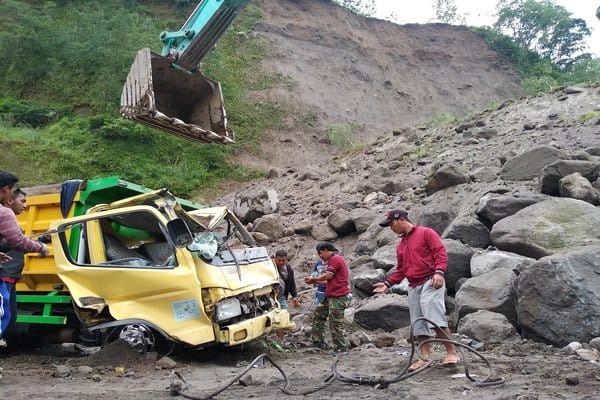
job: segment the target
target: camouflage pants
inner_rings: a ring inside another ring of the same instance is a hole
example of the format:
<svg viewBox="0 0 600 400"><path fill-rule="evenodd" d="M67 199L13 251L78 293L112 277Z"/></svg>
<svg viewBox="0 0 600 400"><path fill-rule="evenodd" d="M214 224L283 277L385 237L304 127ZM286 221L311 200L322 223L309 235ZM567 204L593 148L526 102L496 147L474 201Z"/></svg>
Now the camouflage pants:
<svg viewBox="0 0 600 400"><path fill-rule="evenodd" d="M325 329L327 320L329 320L329 326L331 333L333 343L336 351L347 351L347 347L344 330L344 310L349 306L350 301L346 295L341 297L328 297L316 306L312 316L312 333L311 338L313 342L325 342Z"/></svg>

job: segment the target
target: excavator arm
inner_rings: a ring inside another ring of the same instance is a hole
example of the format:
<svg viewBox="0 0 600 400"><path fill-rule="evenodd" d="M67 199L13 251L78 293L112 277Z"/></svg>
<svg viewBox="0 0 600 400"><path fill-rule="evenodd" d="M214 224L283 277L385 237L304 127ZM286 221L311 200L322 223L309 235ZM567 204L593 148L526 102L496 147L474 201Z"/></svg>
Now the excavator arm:
<svg viewBox="0 0 600 400"><path fill-rule="evenodd" d="M144 48L138 52L132 65L122 92L120 113L125 117L154 128L192 140L207 143L234 143L234 134L227 124L220 83L204 76L198 69L200 62L232 23L241 10L246 6L249 0L203 0L197 6L188 19L178 31L161 33L160 38L163 43L161 55Z"/></svg>
<svg viewBox="0 0 600 400"><path fill-rule="evenodd" d="M249 0L206 0L199 3L188 19L178 32L162 32L160 38L163 44L161 55L172 59L176 65L189 71L195 71L203 58L208 53L230 25Z"/></svg>

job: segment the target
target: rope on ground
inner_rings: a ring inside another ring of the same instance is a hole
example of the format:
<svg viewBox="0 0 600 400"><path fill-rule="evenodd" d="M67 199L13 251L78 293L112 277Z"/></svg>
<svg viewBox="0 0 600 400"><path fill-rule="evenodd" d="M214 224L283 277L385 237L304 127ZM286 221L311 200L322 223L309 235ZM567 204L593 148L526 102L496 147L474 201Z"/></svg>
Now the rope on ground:
<svg viewBox="0 0 600 400"><path fill-rule="evenodd" d="M504 378L498 376L487 358L470 346L451 339L446 334L444 338L435 338L424 340L417 346L413 330L415 323L422 319L432 325L437 331L441 331L440 326L425 318L420 318L412 322L410 331L411 351L407 365L399 375L388 377L356 374L351 376L340 373L337 369L338 363L342 357L338 356L332 366L330 375L319 386L301 391L295 391L291 389L291 383L286 373L268 354L260 354L241 372L230 379L223 385L204 395L193 395L186 393L188 389L188 383L178 371L172 371L170 377L170 394L175 396L179 395L191 400L210 400L237 382L256 365L267 361L277 369L283 378L284 384L280 389L287 395L305 395L314 393L324 389L335 381L346 383L371 386L381 389L387 388L391 384L405 380L423 371L432 365L432 360L428 360L421 368L413 371L408 371L417 355L421 360L421 347L430 343L452 344L457 347L465 372L465 376L479 387L486 387L500 385L505 382ZM478 380L469 373L469 364L462 349L469 351L481 359L486 365L488 372L485 378Z"/></svg>

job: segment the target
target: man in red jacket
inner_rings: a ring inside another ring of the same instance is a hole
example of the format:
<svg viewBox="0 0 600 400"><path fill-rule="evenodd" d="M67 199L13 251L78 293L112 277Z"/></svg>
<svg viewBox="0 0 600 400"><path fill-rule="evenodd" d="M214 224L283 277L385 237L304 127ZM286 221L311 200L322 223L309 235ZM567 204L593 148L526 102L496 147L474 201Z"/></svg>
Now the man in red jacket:
<svg viewBox="0 0 600 400"><path fill-rule="evenodd" d="M450 332L445 314L445 280L444 276L447 269L447 253L440 237L433 229L412 224L408 218L408 213L403 210L394 210L387 213L384 221L379 224L384 227L388 226L402 238L396 248L397 258L397 270L384 282L375 284L373 289L374 293L384 293L393 285L399 283L406 277L409 283L409 311L412 324L417 319L423 317L437 324L441 329L436 329L437 336L441 338L450 338ZM414 334L420 342L432 336L431 325L422 320L414 323ZM456 366L459 360L458 355L453 345L449 343L444 343L447 353L442 365L447 366ZM414 371L424 366L430 357L430 343L421 347L422 358L409 367L409 371Z"/></svg>

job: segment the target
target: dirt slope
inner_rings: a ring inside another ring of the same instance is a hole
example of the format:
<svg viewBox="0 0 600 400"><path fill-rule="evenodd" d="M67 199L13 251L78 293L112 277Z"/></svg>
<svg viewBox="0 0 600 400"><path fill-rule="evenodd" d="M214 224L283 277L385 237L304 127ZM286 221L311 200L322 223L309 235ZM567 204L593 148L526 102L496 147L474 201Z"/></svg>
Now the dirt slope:
<svg viewBox="0 0 600 400"><path fill-rule="evenodd" d="M296 119L317 117L312 127L306 124L292 125L287 132L270 132L274 139L292 140L292 144L274 147L269 139L263 149L268 155L263 161L253 161L258 164L301 165L324 159L322 142L327 125L352 123L358 126L353 142L364 143L400 127L421 123L442 112L458 115L481 109L491 102L513 97L519 94L519 78L510 65L497 54L490 50L482 40L466 28L443 24L413 25L399 25L380 20L364 18L324 0L264 0L261 6L264 10L264 21L256 30L257 34L271 43L276 55L263 66L288 76L298 84L293 90L282 89L258 94L290 104Z"/></svg>

